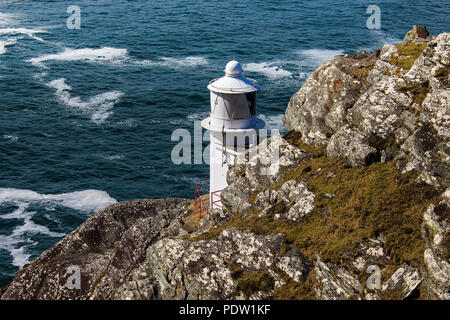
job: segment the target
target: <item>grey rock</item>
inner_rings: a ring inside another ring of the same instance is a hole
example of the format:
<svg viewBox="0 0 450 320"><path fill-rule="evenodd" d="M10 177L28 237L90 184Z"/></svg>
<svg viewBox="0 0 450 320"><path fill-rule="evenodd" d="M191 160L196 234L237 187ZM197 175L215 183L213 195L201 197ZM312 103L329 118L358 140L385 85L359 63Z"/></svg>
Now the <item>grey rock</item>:
<svg viewBox="0 0 450 320"><path fill-rule="evenodd" d="M3 294L0 299L112 299L123 282L128 281L132 271L145 260L147 247L160 238L166 237L178 231L179 221L190 201L182 199L167 199L165 200L137 200L119 203L108 207L94 214L84 223L71 233L45 252L29 265L25 266L14 279ZM67 268L72 265L79 266L81 273L81 289L70 289L65 285L71 274L67 273Z"/></svg>
<svg viewBox="0 0 450 320"><path fill-rule="evenodd" d="M314 269L318 286L316 289L316 295L318 299L325 300L342 300L352 298L359 298L362 291L362 287L357 278L353 276L350 272L342 268L337 267L331 264L325 264L318 256Z"/></svg>
<svg viewBox="0 0 450 320"><path fill-rule="evenodd" d="M422 173L418 179L432 185L441 191L450 186L450 102L449 77L442 76L450 65L450 33L442 33L432 40L422 38L427 34L426 28L416 25L411 33L414 37L413 41L426 44L424 51L414 62L410 70L400 69L391 63L391 59L398 56L399 48L393 45L384 45L377 55L364 53L338 56L326 62L311 75L301 89L291 98L283 120L286 129L300 132L305 143L318 145L327 144L327 156L332 157L344 157L349 166L355 168L368 165L375 161L408 160L397 165L402 172L414 170ZM429 130L429 135L434 141L431 149L421 137L426 136Z"/></svg>
<svg viewBox="0 0 450 320"><path fill-rule="evenodd" d="M241 231L231 228L223 231L216 240L195 242L178 239L163 239L148 248L146 263L140 267L153 270L161 291L161 298L166 299L232 299L236 287L236 283L231 276L231 272L227 265L231 263L240 265L244 269L253 271L266 270L271 266L280 250L283 239L282 235L259 236L246 231Z"/></svg>
<svg viewBox="0 0 450 320"><path fill-rule="evenodd" d="M342 156L351 168L357 168L366 165L368 165L378 160L380 156L379 152L374 148L370 146L368 141L364 134L357 128L350 125L346 125L340 129L337 133L332 136L327 147L327 157L333 158Z"/></svg>
<svg viewBox="0 0 450 320"><path fill-rule="evenodd" d="M398 48L394 45L390 44L385 44L380 51L380 60L384 62L389 62L392 57L393 57L394 53L398 52Z"/></svg>
<svg viewBox="0 0 450 320"><path fill-rule="evenodd" d="M314 208L315 194L308 190L306 182L302 181L298 182L294 180L289 180L282 185L278 190L268 189L257 194L254 206L255 210L260 210L264 212L259 216L265 216L267 212L266 211L271 209L274 204L282 202L289 209L274 216L275 220L280 219L285 219L297 222L301 221L304 217L313 212Z"/></svg>
<svg viewBox="0 0 450 320"><path fill-rule="evenodd" d="M363 244L359 243L359 251L358 255L352 264L353 267L361 272L367 272L369 266L375 265L379 267L386 265L389 261L389 257L387 256L382 242L377 239L369 239L368 243Z"/></svg>
<svg viewBox="0 0 450 320"><path fill-rule="evenodd" d="M422 280L422 276L417 269L407 265L403 265L403 266L396 270L394 274L384 283L382 287L382 291L392 290L397 288L401 286L402 290L401 298L404 299L410 296L413 291L419 286Z"/></svg>
<svg viewBox="0 0 450 320"><path fill-rule="evenodd" d="M399 77L393 76L391 77L384 77L373 85L364 93L358 99L351 111L348 117L349 122L356 123L365 135L375 135L385 139L393 132L400 122L400 115L403 110L403 106L408 106L413 102L410 97L395 89L405 85L405 81Z"/></svg>
<svg viewBox="0 0 450 320"><path fill-rule="evenodd" d="M294 130L302 133L302 139L309 144L324 144L328 142L327 132L333 133L339 130L346 122L346 118L347 110L352 107L360 95L367 88L366 77L360 71L364 69L372 68L376 60L375 54L358 54L350 55L338 56L331 60L326 62L309 76L306 82L302 87L291 99L286 110L283 120L284 125L287 130Z"/></svg>
<svg viewBox="0 0 450 320"><path fill-rule="evenodd" d="M306 152L289 144L285 139L278 135L268 139L244 156L247 160L246 165L242 165L244 162L241 158L235 166L231 167L227 176L227 180L230 185L221 192L223 206L232 213L236 213L244 208L248 208L248 200L252 193L266 188L280 180L285 172L297 166L299 162L307 158ZM238 170L241 174L237 174Z"/></svg>
<svg viewBox="0 0 450 320"><path fill-rule="evenodd" d="M436 206L430 205L424 214L424 221L422 225L422 236L426 242L428 247L424 253L424 261L425 265L424 269L424 284L426 296L431 299L450 299L450 264L448 261L449 254L448 249L444 244L450 230L447 214L448 215L450 205L450 189L447 189L443 196L443 200Z"/></svg>
<svg viewBox="0 0 450 320"><path fill-rule="evenodd" d="M285 273L296 282L300 283L304 282L307 278L313 266L311 262L310 262L304 257L299 253L297 248L293 247L288 253L279 258L279 260L276 266Z"/></svg>
<svg viewBox="0 0 450 320"><path fill-rule="evenodd" d="M421 25L414 25L412 30L408 31L404 37L403 42L410 42L419 39L426 39L429 37L429 33L426 27Z"/></svg>
<svg viewBox="0 0 450 320"><path fill-rule="evenodd" d="M430 249L429 248L425 250L424 255L425 266L426 272L426 276L424 281L428 298L433 299L450 300L450 264L444 259Z"/></svg>

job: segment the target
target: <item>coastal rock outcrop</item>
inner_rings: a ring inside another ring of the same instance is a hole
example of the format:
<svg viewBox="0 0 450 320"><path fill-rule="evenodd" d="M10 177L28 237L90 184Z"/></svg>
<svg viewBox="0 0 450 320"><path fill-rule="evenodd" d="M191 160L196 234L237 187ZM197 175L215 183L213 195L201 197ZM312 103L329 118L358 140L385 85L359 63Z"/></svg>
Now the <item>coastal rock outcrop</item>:
<svg viewBox="0 0 450 320"><path fill-rule="evenodd" d="M450 179L449 151L450 135L450 100L449 96L450 34L444 32L431 41L427 41L419 36L400 45L386 45L374 55L366 53L338 56L326 62L309 77L298 93L291 98L283 119L286 129L300 132L305 143L318 145L327 144L327 153L329 157L344 157L349 165L354 168L369 165L375 161L387 161L393 158L402 160L399 164L404 172L413 170L422 172L420 179L443 190L449 187ZM417 34L425 34L421 28L414 26Z"/></svg>
<svg viewBox="0 0 450 320"><path fill-rule="evenodd" d="M190 201L182 199L166 199L164 200L137 200L118 203L96 213L74 231L44 253L30 264L23 267L11 283L2 294L1 299L112 299L123 282L128 280L130 273L141 263L145 260L147 248L159 239L175 235L179 232L182 215ZM79 272L79 289L76 284L77 279L71 277L77 268Z"/></svg>
<svg viewBox="0 0 450 320"><path fill-rule="evenodd" d="M228 170L228 187L221 191L223 210L212 210L205 218L194 202L184 199L140 200L118 203L94 214L83 224L20 271L9 285L0 291L0 299L362 299L450 299L449 215L450 211L450 100L449 92L450 34L444 33L430 40L423 28L416 27L401 45L386 45L376 52L340 55L326 62L311 74L303 86L290 100L283 121L289 132L283 136L276 135L261 141L256 150L250 150ZM80 289L71 289L66 285L74 266L80 268Z"/></svg>

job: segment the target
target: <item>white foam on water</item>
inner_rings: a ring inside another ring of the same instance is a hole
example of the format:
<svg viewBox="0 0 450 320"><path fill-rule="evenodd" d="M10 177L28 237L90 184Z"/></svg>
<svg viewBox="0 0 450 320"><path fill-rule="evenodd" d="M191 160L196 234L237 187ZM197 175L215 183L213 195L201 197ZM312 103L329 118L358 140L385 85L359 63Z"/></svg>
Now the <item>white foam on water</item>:
<svg viewBox="0 0 450 320"><path fill-rule="evenodd" d="M128 127L133 128L131 127L136 127L138 125L139 121L135 119L131 118L125 120L117 122L116 125L117 126ZM153 122L157 120L150 120L146 123L155 123Z"/></svg>
<svg viewBox="0 0 450 320"><path fill-rule="evenodd" d="M282 122L283 114L273 115L268 116L264 115L260 114L262 115L258 115L258 118L260 118L264 121L266 125L265 126L266 129L276 129L280 132L284 131L285 129Z"/></svg>
<svg viewBox="0 0 450 320"><path fill-rule="evenodd" d="M293 74L289 71L285 70L276 63L263 62L261 63L249 63L244 65L243 67L245 71L255 72L256 73L260 73L270 79L276 79L293 76L291 75Z"/></svg>
<svg viewBox="0 0 450 320"><path fill-rule="evenodd" d="M211 115L209 111L204 111L206 112L200 112L187 115L186 118L189 122L200 121L201 121Z"/></svg>
<svg viewBox="0 0 450 320"><path fill-rule="evenodd" d="M15 38L11 38L11 39L4 40L0 40L0 55L5 54L7 50L6 47L9 46L14 45L17 41L19 39Z"/></svg>
<svg viewBox="0 0 450 320"><path fill-rule="evenodd" d="M54 205L58 205L87 213L97 211L109 205L116 203L117 201L111 197L104 191L94 189L60 194L41 194L31 190L10 188L0 188L0 205L9 202L15 203L19 205L19 208L14 215L16 216L21 214L20 207L20 203L44 203L49 202ZM6 218L3 214L0 218Z"/></svg>
<svg viewBox="0 0 450 320"><path fill-rule="evenodd" d="M84 101L79 97L72 97L70 91L73 89L65 83L66 79L64 78L60 78L47 83L48 87L56 89L56 95L59 100L69 107L79 110L85 114L88 114L91 118L92 122L96 124L102 124L113 112L111 110L120 100L124 93L119 91L113 91L107 92L93 96Z"/></svg>
<svg viewBox="0 0 450 320"><path fill-rule="evenodd" d="M173 68L177 69L182 68L190 68L203 65L207 65L209 61L205 58L200 56L187 56L189 57L180 58L162 57L163 62L158 63L161 64L159 65L170 67L168 68Z"/></svg>
<svg viewBox="0 0 450 320"><path fill-rule="evenodd" d="M306 62L310 65L314 67L318 66L324 62L330 59L331 59L337 55L343 54L343 51L339 50L319 49L305 49L307 50L302 50L296 51L296 53L306 58L307 60Z"/></svg>
<svg viewBox="0 0 450 320"><path fill-rule="evenodd" d="M33 78L40 81L43 81L43 77L44 79L48 74L48 72L42 71L44 72L37 73L33 75Z"/></svg>
<svg viewBox="0 0 450 320"><path fill-rule="evenodd" d="M8 251L13 259L13 265L20 268L24 265L30 262L31 254L27 253L26 250L32 244L32 241L23 238L23 237L11 234L6 236L4 235L0 235L0 249Z"/></svg>
<svg viewBox="0 0 450 320"><path fill-rule="evenodd" d="M166 57L162 57L158 60L138 60L130 57L127 49L108 47L97 48L99 49L87 48L76 49L66 48L61 52L52 54L47 54L27 60L34 65L41 68L46 68L48 67L44 64L49 61L61 61L65 62L82 61L90 63L105 63L121 65L125 63L152 67L154 66L165 67L173 69L179 69L192 68L203 65L207 65L209 62L205 57L197 56L189 56L180 58Z"/></svg>
<svg viewBox="0 0 450 320"><path fill-rule="evenodd" d="M45 67L45 62L50 61L84 61L94 63L103 63L120 64L129 59L127 49L114 48L110 47L103 47L99 49L86 48L78 49L65 48L63 52L52 54L43 55L39 57L33 58L29 60L33 65L41 67Z"/></svg>
<svg viewBox="0 0 450 320"><path fill-rule="evenodd" d="M11 234L7 235L0 235L0 248L9 252L13 259L13 265L19 267L29 262L31 256L30 252L37 244L30 239L31 235L41 234L50 237L56 238L63 237L64 233L51 231L48 227L35 223L32 219L36 212L27 210L31 204L37 204L42 206L48 211L55 212L54 207L60 206L69 208L86 213L97 211L117 202L105 192L100 190L88 190L59 194L41 194L31 190L8 188L0 188L0 205L9 204L13 204L18 207L14 210L6 214L0 215L0 219L17 219L23 221L15 227ZM44 214L51 220L56 221L47 214Z"/></svg>
<svg viewBox="0 0 450 320"><path fill-rule="evenodd" d="M16 226L10 235L0 235L0 248L9 252L13 259L12 263L14 266L21 267L25 264L28 263L31 256L26 250L36 244L29 237L36 234L42 234L51 237L61 237L65 234L50 231L47 227L37 224L31 220L35 212L33 211L26 211L30 203L22 202L16 202L17 209L10 213L0 216L0 219L19 219L23 221L22 224Z"/></svg>
<svg viewBox="0 0 450 320"><path fill-rule="evenodd" d="M400 44L404 41L403 40L402 38L398 38L381 30L371 30L375 36L376 37L376 41L374 41L374 47L369 49L375 49L379 48L385 44Z"/></svg>
<svg viewBox="0 0 450 320"><path fill-rule="evenodd" d="M114 155L112 155L104 156L105 159L110 160L121 160L125 158L125 156L118 154Z"/></svg>
<svg viewBox="0 0 450 320"><path fill-rule="evenodd" d="M181 58L165 57L161 57L159 61L145 60L136 60L132 62L135 64L145 66L152 66L167 67L173 69L180 69L193 68L199 66L203 66L209 64L209 61L205 57L199 56L189 56Z"/></svg>
<svg viewBox="0 0 450 320"><path fill-rule="evenodd" d="M3 138L6 140L8 140L12 142L17 142L19 139L19 137L11 135L3 135Z"/></svg>
<svg viewBox="0 0 450 320"><path fill-rule="evenodd" d="M0 26L9 26L17 24L17 20L21 17L19 14L13 13L4 13L0 12Z"/></svg>
<svg viewBox="0 0 450 320"><path fill-rule="evenodd" d="M21 267L25 264L30 262L29 260L31 256L27 251L37 244L28 237L37 234L41 234L55 238L62 237L66 234L50 231L47 227L35 223L31 220L33 212L25 212L21 217L24 223L17 226L10 235L0 235L0 249L3 249L9 252L13 259L13 266Z"/></svg>
<svg viewBox="0 0 450 320"><path fill-rule="evenodd" d="M20 268L24 266L26 264L30 263L30 259L31 255L26 253L25 251L26 247L20 247L18 248L11 248L10 252L13 258L13 260L12 264Z"/></svg>
<svg viewBox="0 0 450 320"><path fill-rule="evenodd" d="M182 175L180 176L171 175L163 174L163 177L171 181L180 182L180 181L192 184L195 184L199 182L202 178L196 177L190 177Z"/></svg>
<svg viewBox="0 0 450 320"><path fill-rule="evenodd" d="M36 34L47 33L47 31L40 29L17 28L2 28L4 29L0 29L0 35L25 35L36 40L43 42L45 42L45 40L37 36L36 35Z"/></svg>

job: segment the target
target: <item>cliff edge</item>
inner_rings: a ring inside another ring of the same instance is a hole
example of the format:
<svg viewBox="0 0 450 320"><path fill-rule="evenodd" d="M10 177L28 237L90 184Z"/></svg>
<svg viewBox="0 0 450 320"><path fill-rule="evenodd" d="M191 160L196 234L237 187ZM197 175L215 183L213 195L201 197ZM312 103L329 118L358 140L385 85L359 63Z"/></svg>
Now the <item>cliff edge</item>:
<svg viewBox="0 0 450 320"><path fill-rule="evenodd" d="M236 164L228 173L229 186L222 192L224 211L214 211L200 220L193 203L185 199L139 200L118 203L94 214L83 224L20 271L8 286L0 290L2 299L450 299L449 209L450 205L450 33L443 33L431 40L409 32L403 44L385 46L376 52L340 55L326 62L311 74L300 90L290 100L283 121L289 132L283 137L275 136L267 140L267 149L261 143L255 161L244 165ZM79 267L81 277L80 288L69 288L70 266ZM279 147L279 165L273 169L261 157ZM263 174L265 169L272 170L270 175Z"/></svg>

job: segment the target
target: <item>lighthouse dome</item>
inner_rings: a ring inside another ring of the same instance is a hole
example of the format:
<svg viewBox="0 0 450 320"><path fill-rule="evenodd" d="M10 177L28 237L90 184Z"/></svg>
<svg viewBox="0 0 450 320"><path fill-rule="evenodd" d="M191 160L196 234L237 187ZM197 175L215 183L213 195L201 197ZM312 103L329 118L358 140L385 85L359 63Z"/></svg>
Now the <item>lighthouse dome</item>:
<svg viewBox="0 0 450 320"><path fill-rule="evenodd" d="M243 69L241 64L237 61L233 60L228 62L225 68L225 76L218 79L215 79L208 84L208 89L213 92L219 93L232 94L243 94L257 91L260 88L256 81L242 76Z"/></svg>
<svg viewBox="0 0 450 320"><path fill-rule="evenodd" d="M237 60L233 60L228 62L225 68L225 74L228 76L232 77L236 77L240 76L243 71L243 69L240 63L241 62L235 61Z"/></svg>

